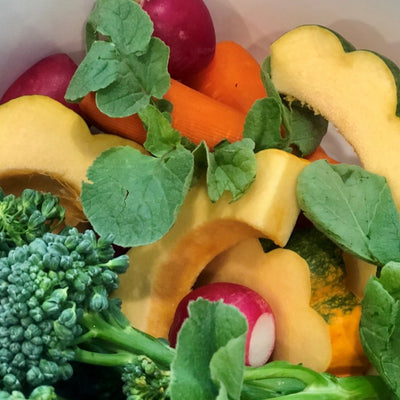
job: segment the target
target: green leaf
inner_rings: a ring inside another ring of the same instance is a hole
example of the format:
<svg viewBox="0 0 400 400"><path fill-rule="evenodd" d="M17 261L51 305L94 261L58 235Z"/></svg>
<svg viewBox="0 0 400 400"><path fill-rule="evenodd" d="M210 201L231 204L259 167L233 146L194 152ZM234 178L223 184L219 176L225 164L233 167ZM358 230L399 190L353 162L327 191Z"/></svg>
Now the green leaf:
<svg viewBox="0 0 400 400"><path fill-rule="evenodd" d="M71 102L80 101L84 96L90 92L105 88L117 79L120 74L120 65L117 50L113 44L108 42L95 41L91 46L89 51L78 67L70 82L65 95L66 100Z"/></svg>
<svg viewBox="0 0 400 400"><path fill-rule="evenodd" d="M255 150L256 152L269 148L277 148L289 152L293 152L299 156L304 156L309 154L317 148L327 131L328 125L328 121L321 116L316 114L310 109L297 101L288 102L283 100L275 87L271 78L270 58L268 56L261 65L261 78L268 94L266 98L257 100L247 114L244 128L243 137L252 138L255 142Z"/></svg>
<svg viewBox="0 0 400 400"><path fill-rule="evenodd" d="M240 141L232 143L224 141L214 147L214 152L208 152L208 160L207 181L208 193L211 200L215 202L222 196L225 191L229 191L232 195L232 200L236 201L244 194L254 181L256 174L257 166L254 151L254 142L250 139L246 138Z"/></svg>
<svg viewBox="0 0 400 400"><path fill-rule="evenodd" d="M314 224L321 231L343 249L366 261L379 266L383 266L390 261L400 261L400 225L398 212L393 200L390 189L384 177L369 172L355 165L340 164L336 165L331 165L323 159L310 164L299 175L297 187L297 196L300 207L304 213Z"/></svg>
<svg viewBox="0 0 400 400"><path fill-rule="evenodd" d="M362 313L360 323L360 335L364 350L368 358L377 370L383 379L396 395L400 399L400 263L396 262L391 262L383 267L380 278L371 278L368 282L366 286L362 303Z"/></svg>
<svg viewBox="0 0 400 400"><path fill-rule="evenodd" d="M244 368L244 361L247 324L245 317L234 307L220 302L210 302L203 299L199 299L189 304L189 317L182 326L179 335L176 349L177 353L171 367L171 381L170 390L172 398L190 400L233 399L240 399Z"/></svg>
<svg viewBox="0 0 400 400"><path fill-rule="evenodd" d="M88 50L86 56L78 67L68 87L65 98L72 102L80 101L88 92L96 92L96 103L100 111L111 117L124 117L135 114L141 110L154 99L161 99L168 89L170 84L170 77L168 71L169 49L161 40L152 36L153 30L153 25L147 13L135 2L131 0L99 0L90 16L86 25L86 45ZM100 41L101 36L104 40Z"/></svg>
<svg viewBox="0 0 400 400"><path fill-rule="evenodd" d="M274 97L268 97L262 99L256 100L246 117L244 128L243 137L252 139L255 143L255 152L270 148L278 148L286 151L291 152L292 150L288 143L287 139L282 136L281 131L281 121L282 123L281 107Z"/></svg>
<svg viewBox="0 0 400 400"><path fill-rule="evenodd" d="M158 157L160 157L174 149L181 143L181 136L179 132L172 127L170 122L158 108L152 105L147 105L139 114L139 115L146 129L147 133L146 139L144 146L150 153Z"/></svg>
<svg viewBox="0 0 400 400"><path fill-rule="evenodd" d="M117 79L105 88L97 90L96 97L97 105L102 112L112 117L125 117L137 113L149 104L152 98L161 98L169 88L170 82L170 77L167 70L169 50L163 42L157 38L152 38L149 45L148 52L139 56L133 54L119 58L119 67Z"/></svg>
<svg viewBox="0 0 400 400"><path fill-rule="evenodd" d="M89 17L89 21L92 26L91 30L97 29L96 31L109 38L121 52L125 54L136 53L145 53L153 32L153 24L149 16L137 2L124 0L97 0L96 5Z"/></svg>
<svg viewBox="0 0 400 400"><path fill-rule="evenodd" d="M112 148L102 153L88 169L87 175L89 182L83 182L81 196L84 212L96 231L101 235L112 233L115 237L114 243L126 247L137 246L151 243L161 238L171 227L175 221L190 186L193 172L193 157L191 153L182 147L172 151L160 159L145 155L133 148L127 146Z"/></svg>
<svg viewBox="0 0 400 400"><path fill-rule="evenodd" d="M288 113L288 123L284 125L285 130L290 138L290 142L295 146L295 153L304 156L310 154L317 148L328 129L328 121L320 115L316 115L313 110L303 105L298 101L294 101L289 104L284 103L284 107L290 110Z"/></svg>

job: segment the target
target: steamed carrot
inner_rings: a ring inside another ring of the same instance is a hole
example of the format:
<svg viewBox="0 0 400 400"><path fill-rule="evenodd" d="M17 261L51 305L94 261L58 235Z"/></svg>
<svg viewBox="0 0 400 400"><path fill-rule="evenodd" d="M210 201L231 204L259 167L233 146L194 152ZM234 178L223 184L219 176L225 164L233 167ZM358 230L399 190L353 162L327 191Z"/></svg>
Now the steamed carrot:
<svg viewBox="0 0 400 400"><path fill-rule="evenodd" d="M173 103L172 120L172 126L184 136L198 145L203 139L211 149L224 138L232 142L241 140L246 115L220 102L177 81L172 79L170 88L163 98ZM85 118L95 126L106 132L122 136L143 144L146 138L146 132L141 121L137 115L120 118L108 117L97 109L94 93L90 93L81 101L80 106Z"/></svg>
<svg viewBox="0 0 400 400"><path fill-rule="evenodd" d="M326 159L329 163L334 164L338 164L339 162L328 155L321 145L319 145L315 151L307 156L305 158L310 161L316 161L322 159Z"/></svg>
<svg viewBox="0 0 400 400"><path fill-rule="evenodd" d="M253 104L255 100L266 97L266 91L262 82L260 71L260 66L256 59L243 47L234 41L223 41L217 43L214 58L208 66L197 74L184 81L185 84L209 96L242 112L247 113Z"/></svg>

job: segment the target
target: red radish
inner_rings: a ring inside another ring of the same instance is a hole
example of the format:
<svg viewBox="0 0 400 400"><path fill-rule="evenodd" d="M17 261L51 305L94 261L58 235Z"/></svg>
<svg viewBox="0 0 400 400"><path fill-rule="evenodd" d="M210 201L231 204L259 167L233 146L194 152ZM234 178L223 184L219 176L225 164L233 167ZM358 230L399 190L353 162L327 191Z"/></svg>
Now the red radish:
<svg viewBox="0 0 400 400"><path fill-rule="evenodd" d="M224 282L215 282L195 289L183 298L179 304L176 310L173 322L170 329L168 338L171 346L175 347L179 330L184 321L188 316L188 303L200 297L212 301L217 301L221 300L225 303L236 307L247 317L248 329L246 344L246 365L255 366L260 366L264 364L269 360L275 345L275 319L271 308L265 299L256 292L249 288L242 285Z"/></svg>
<svg viewBox="0 0 400 400"><path fill-rule="evenodd" d="M77 64L66 54L62 53L58 53L46 57L40 60L29 68L16 79L3 95L0 102L2 104L12 99L25 95L34 95L36 94L48 96L58 101L78 113L80 113L79 105L66 102L64 96L70 81L77 68Z"/></svg>
<svg viewBox="0 0 400 400"><path fill-rule="evenodd" d="M216 42L215 31L211 15L203 0L137 0L149 15L154 25L154 36L160 38L170 49L170 59L168 69L172 78L179 80L198 72L207 66L214 56Z"/></svg>

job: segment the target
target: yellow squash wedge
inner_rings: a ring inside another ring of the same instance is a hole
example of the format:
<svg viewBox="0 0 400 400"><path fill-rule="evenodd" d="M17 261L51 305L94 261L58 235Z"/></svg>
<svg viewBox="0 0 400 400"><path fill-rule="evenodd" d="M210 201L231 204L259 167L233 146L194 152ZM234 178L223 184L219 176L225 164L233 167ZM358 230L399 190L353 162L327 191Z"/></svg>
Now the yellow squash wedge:
<svg viewBox="0 0 400 400"><path fill-rule="evenodd" d="M199 184L191 189L174 226L162 239L152 244L131 249L128 253L131 259L129 270L120 277L120 286L115 294L123 300L122 309L134 326L158 337L167 337L177 304L191 289L202 270L215 256L241 240L251 237L268 237L280 246L284 246L289 238L298 217L299 209L295 194L298 173L310 162L280 150L271 149L257 153L257 177L250 189L241 199L232 203L229 196L224 197L214 204L210 202L205 184Z"/></svg>
<svg viewBox="0 0 400 400"><path fill-rule="evenodd" d="M271 77L278 91L287 97L297 99L307 104L333 124L354 149L365 169L386 177L391 188L395 202L400 210L400 181L398 174L400 167L400 158L398 154L400 146L400 107L399 96L400 72L398 67L391 61L371 51L357 50L341 36L327 28L315 25L305 25L296 28L284 34L271 45L270 54Z"/></svg>
<svg viewBox="0 0 400 400"><path fill-rule="evenodd" d="M311 290L310 272L307 262L293 250L278 248L265 253L259 241L255 238L250 238L239 243L217 256L207 267L198 281L199 285L215 282L230 282L244 285L258 292L270 305L274 313L276 324L276 343L272 359L289 361L296 364L301 363L306 366L321 372L327 369L331 361L332 353L328 326L320 314L310 306Z"/></svg>
<svg viewBox="0 0 400 400"><path fill-rule="evenodd" d="M86 170L101 152L113 146L128 145L141 149L143 148L132 141L112 135L102 134L92 135L87 125L80 116L60 103L48 97L39 95L19 97L0 106L0 185L6 193L20 194L24 188L28 187L38 190L51 192L60 197L61 204L66 207L66 224L76 225L86 220L83 214L80 200L81 184L86 178Z"/></svg>

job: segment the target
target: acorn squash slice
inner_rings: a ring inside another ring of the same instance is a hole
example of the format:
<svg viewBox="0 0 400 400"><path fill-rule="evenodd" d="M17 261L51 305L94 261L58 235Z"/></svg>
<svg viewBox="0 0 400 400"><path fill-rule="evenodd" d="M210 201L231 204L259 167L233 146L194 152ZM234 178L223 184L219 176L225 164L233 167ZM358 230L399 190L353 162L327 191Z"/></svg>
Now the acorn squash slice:
<svg viewBox="0 0 400 400"><path fill-rule="evenodd" d="M303 25L284 34L271 45L269 58L272 80L276 88L281 94L305 103L332 123L354 149L363 167L367 170L385 176L389 184L398 209L400 209L400 180L397 173L400 168L400 158L398 154L400 147L400 105L399 101L400 73L399 68L391 61L371 51L357 50L341 36L328 28L316 25Z"/></svg>
<svg viewBox="0 0 400 400"><path fill-rule="evenodd" d="M269 149L257 153L257 176L249 191L236 202L232 202L228 194L213 204L208 197L206 185L200 182L189 191L175 224L165 236L153 244L133 248L128 252L131 262L128 271L120 276L120 286L115 295L122 299L122 310L134 326L154 336L166 338L178 303L191 289L200 273L215 256L241 240L251 237L267 237L280 246L284 246L289 238L299 215L299 208L296 198L296 186L298 173L310 162L281 150Z"/></svg>
<svg viewBox="0 0 400 400"><path fill-rule="evenodd" d="M20 195L25 188L30 188L41 191L53 193L60 198L60 202L66 209L66 223L70 225L86 224L86 218L83 213L80 200L81 184L86 178L86 170L101 152L113 146L129 145L139 149L144 148L130 140L107 134L91 134L86 122L76 113L50 97L38 95L20 97L0 105L0 185L6 193Z"/></svg>

